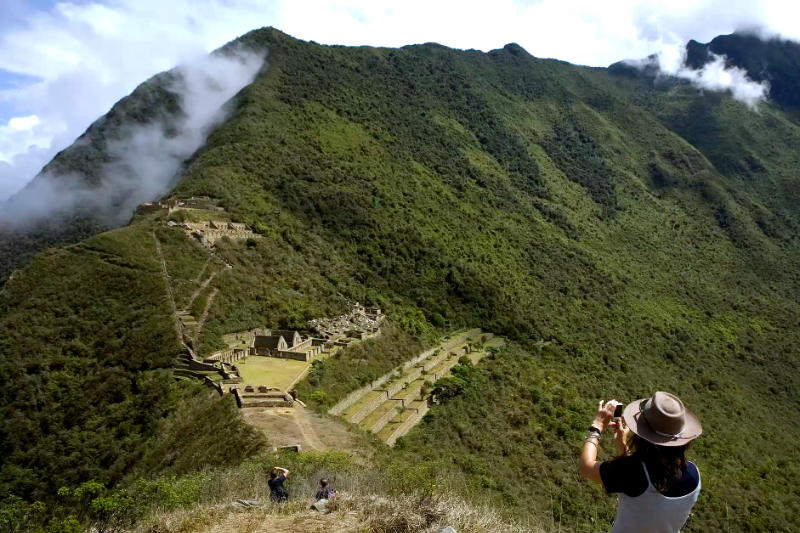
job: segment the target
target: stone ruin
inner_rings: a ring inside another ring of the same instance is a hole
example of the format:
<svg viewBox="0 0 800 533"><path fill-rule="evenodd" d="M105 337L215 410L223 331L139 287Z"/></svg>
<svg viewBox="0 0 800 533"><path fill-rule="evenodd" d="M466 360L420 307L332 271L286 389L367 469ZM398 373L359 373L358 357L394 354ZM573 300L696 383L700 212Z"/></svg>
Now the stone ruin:
<svg viewBox="0 0 800 533"><path fill-rule="evenodd" d="M137 209L142 214L163 212L169 214L176 210L183 208L192 209L200 209L207 210L224 211L224 208L217 206L219 200L204 196L192 197L184 199L172 198L165 200L141 204Z"/></svg>
<svg viewBox="0 0 800 533"><path fill-rule="evenodd" d="M261 407L293 407L294 403L294 398L289 394L279 389L260 385L259 386L247 385L242 388L241 385L235 385L230 387L230 391L235 397L237 404L240 408Z"/></svg>
<svg viewBox="0 0 800 533"><path fill-rule="evenodd" d="M204 360L208 362L220 361L229 363L243 359L250 355L255 355L297 360L302 361L308 361L322 352L331 348L335 343L295 330L272 330L264 328L258 328L253 330L235 335L237 340L243 339L248 342L226 350L216 352Z"/></svg>
<svg viewBox="0 0 800 533"><path fill-rule="evenodd" d="M292 330L275 330L263 335L255 335L253 343L256 355L262 355L304 361L308 361L329 347L324 339L317 339L308 334L302 334L298 331Z"/></svg>
<svg viewBox="0 0 800 533"><path fill-rule="evenodd" d="M380 308L374 307L365 307L356 302L349 313L335 317L314 319L309 322L310 327L318 333L320 337L329 340L337 340L347 337L363 340L380 334L380 327L386 317Z"/></svg>
<svg viewBox="0 0 800 533"><path fill-rule="evenodd" d="M240 239L255 238L259 236L246 225L241 223L217 220L212 221L192 222L184 222L176 225L187 231L189 235L197 240L205 246L211 247L218 241L224 237L232 239Z"/></svg>
<svg viewBox="0 0 800 533"><path fill-rule="evenodd" d="M166 223L172 227L181 227L191 236L207 247L212 247L218 241L224 237L239 239L255 238L259 236L244 223L221 220L214 220L198 222L176 222L171 220ZM199 209L209 211L216 211L225 212L224 208L218 206L218 200L208 197L193 197L186 199L171 198L167 200L145 203L138 206L137 211L143 214L162 212L168 214L180 209Z"/></svg>
<svg viewBox="0 0 800 533"><path fill-rule="evenodd" d="M245 358L252 353L249 348L242 348L239 347L231 349L217 352L204 359L204 362L215 362L232 363Z"/></svg>
<svg viewBox="0 0 800 533"><path fill-rule="evenodd" d="M176 360L176 364L173 370L173 375L178 379L188 378L200 380L207 386L214 389L223 395L222 384L234 384L241 383L241 378L238 368L234 365L221 361L200 361L195 359L190 356ZM212 378L216 375L217 379Z"/></svg>

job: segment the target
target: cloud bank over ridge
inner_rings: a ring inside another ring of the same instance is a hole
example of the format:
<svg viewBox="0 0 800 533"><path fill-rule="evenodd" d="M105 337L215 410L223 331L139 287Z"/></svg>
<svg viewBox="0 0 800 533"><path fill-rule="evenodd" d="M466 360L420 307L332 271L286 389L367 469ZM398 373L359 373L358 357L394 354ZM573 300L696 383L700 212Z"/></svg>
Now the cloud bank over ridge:
<svg viewBox="0 0 800 533"><path fill-rule="evenodd" d="M272 25L293 36L326 44L394 46L433 41L450 47L489 50L514 41L537 57L552 57L580 64L605 66L625 58L640 58L651 54L676 55L690 38L704 42L741 28L758 28L763 35L800 40L800 3L777 0L619 0L612 6L593 0L442 0L438 2L410 0L400 3L389 0L106 0L54 1L37 5L25 0L0 1L0 201L21 188L60 150L68 146L86 127L144 79L216 48L253 28ZM682 73L710 91L726 85L743 99L752 101L759 89L746 84L737 73L713 66L701 73Z"/></svg>
<svg viewBox="0 0 800 533"><path fill-rule="evenodd" d="M750 109L755 109L758 103L767 99L770 88L768 82L758 82L749 78L747 72L743 69L733 66L726 65L726 56L710 53L710 60L701 69L693 69L686 65L686 47L670 47L657 54L642 60L628 60L623 62L639 69L657 69L659 75L665 75L672 76L686 80L699 89L717 92L728 91L732 97L746 104Z"/></svg>
<svg viewBox="0 0 800 533"><path fill-rule="evenodd" d="M734 98L745 103L753 109L758 102L766 100L769 93L769 84L765 82L761 83L751 80L744 69L736 67L725 67L725 56L713 55L712 60L700 69L696 70L684 67L677 71L677 76L688 80L697 87L712 91L729 91Z"/></svg>
<svg viewBox="0 0 800 533"><path fill-rule="evenodd" d="M102 166L99 186L90 185L82 175L54 175L46 171L11 199L0 211L0 227L16 229L59 214L90 213L110 224L125 223L137 205L163 195L174 185L182 163L203 145L209 132L223 120L229 111L224 105L241 89L252 82L264 63L264 58L249 51L238 51L231 54L212 54L177 68L167 90L178 98L181 113L176 117L143 124L126 124L113 140L108 141L106 148L109 161Z"/></svg>

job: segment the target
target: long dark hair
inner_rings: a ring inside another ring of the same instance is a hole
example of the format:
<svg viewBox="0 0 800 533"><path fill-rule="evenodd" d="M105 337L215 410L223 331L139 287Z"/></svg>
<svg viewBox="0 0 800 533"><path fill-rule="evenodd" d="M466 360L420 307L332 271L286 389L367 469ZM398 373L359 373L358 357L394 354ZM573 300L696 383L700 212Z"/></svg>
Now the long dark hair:
<svg viewBox="0 0 800 533"><path fill-rule="evenodd" d="M631 442L633 453L632 455L642 461L645 465L652 484L658 491L663 493L667 491L682 477L687 464L685 454L690 444L679 446L662 446L656 445L634 434Z"/></svg>

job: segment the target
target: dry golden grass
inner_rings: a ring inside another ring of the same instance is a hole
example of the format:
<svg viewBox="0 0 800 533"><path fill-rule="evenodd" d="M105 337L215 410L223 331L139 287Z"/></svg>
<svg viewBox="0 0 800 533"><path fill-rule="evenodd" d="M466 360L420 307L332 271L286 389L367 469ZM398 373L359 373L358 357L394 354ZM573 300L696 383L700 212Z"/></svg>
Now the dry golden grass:
<svg viewBox="0 0 800 533"><path fill-rule="evenodd" d="M295 501L281 505L268 503L258 507L240 508L234 503L224 505L202 506L154 515L130 533L220 533L234 531L238 533L253 533L263 531L289 531L299 533L318 533L335 531L345 533L407 533L414 532L433 533L448 525L452 526L460 533L472 533L501 531L509 533L535 533L547 531L529 524L511 523L505 520L493 509L469 504L452 495L446 495L427 500L407 495L383 496L347 492L340 495L335 510L328 514L321 514L309 509L311 500Z"/></svg>
<svg viewBox="0 0 800 533"><path fill-rule="evenodd" d="M502 507L467 501L465 493L445 488L458 486L453 480L441 479L442 483L435 488L418 480L414 472L375 469L340 451L328 451L265 456L230 469L210 472L202 478L202 489L187 504L171 505L162 499L153 499L137 518L137 522L125 529L129 533L202 533L284 531L301 533L324 532L341 532L398 533L422 532L433 533L448 525L452 526L460 533L474 533L491 531L544 533L556 530L554 522L546 517L537 517L538 523L511 522L503 513ZM285 503L277 504L270 502L267 474L276 463L292 470L285 483L291 499ZM330 514L320 514L310 509L319 481L326 476L340 493ZM165 494L182 491L180 483L172 482L166 489ZM251 500L252 506L241 505L241 500Z"/></svg>

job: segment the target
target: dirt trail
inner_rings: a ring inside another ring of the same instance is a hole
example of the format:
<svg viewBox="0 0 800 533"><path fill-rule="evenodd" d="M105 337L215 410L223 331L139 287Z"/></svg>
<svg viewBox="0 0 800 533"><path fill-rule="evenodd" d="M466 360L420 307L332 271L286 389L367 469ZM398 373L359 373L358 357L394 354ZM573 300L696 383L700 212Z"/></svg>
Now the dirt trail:
<svg viewBox="0 0 800 533"><path fill-rule="evenodd" d="M295 431L290 430L286 432L291 435L281 436L277 442L271 443L276 446L282 446L298 444L305 450L311 449L321 451L329 448L319 438L311 424L308 415L303 407L297 404L292 408L278 410L267 408L263 409L258 418L266 417L276 419L275 422L284 424L293 423ZM263 429L272 424L252 424ZM288 443L285 438L294 439Z"/></svg>
<svg viewBox="0 0 800 533"><path fill-rule="evenodd" d="M264 433L271 446L288 446L298 444L305 450L322 450L331 449L356 451L360 450L359 442L356 436L357 430L353 427L331 418L321 416L296 404L290 408L246 408L239 410L246 422Z"/></svg>
<svg viewBox="0 0 800 533"><path fill-rule="evenodd" d="M211 257L209 257L206 261L195 279L195 283L199 283L202 279L202 277L211 261Z"/></svg>
<svg viewBox="0 0 800 533"><path fill-rule="evenodd" d="M199 338L201 332L205 321L206 320L212 304L218 292L218 288L214 288L208 298L202 314L197 321L197 328L196 328L194 341L196 342Z"/></svg>
<svg viewBox="0 0 800 533"><path fill-rule="evenodd" d="M184 306L183 311L189 310L197 297L210 283L219 273L219 271L216 271L209 276L206 280L202 282L198 288L194 291L185 307Z"/></svg>
<svg viewBox="0 0 800 533"><path fill-rule="evenodd" d="M304 439L310 447L316 450L324 450L326 447L318 437L310 421L309 416L305 408L295 402L294 408L295 410L295 421Z"/></svg>
<svg viewBox="0 0 800 533"><path fill-rule="evenodd" d="M157 254L161 264L162 276L165 286L165 290L174 320L176 333L182 344L188 349L188 347L184 341L181 325L173 295L165 261L160 242L153 230L152 234L156 247Z"/></svg>

